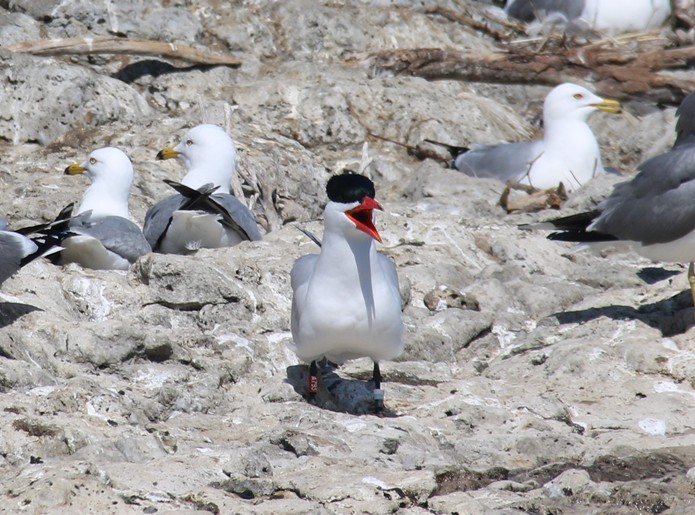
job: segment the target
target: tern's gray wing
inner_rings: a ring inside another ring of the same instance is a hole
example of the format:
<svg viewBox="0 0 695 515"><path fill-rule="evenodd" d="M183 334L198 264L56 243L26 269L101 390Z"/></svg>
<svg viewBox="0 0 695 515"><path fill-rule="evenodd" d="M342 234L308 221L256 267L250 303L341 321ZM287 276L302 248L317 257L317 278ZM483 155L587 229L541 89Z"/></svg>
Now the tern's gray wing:
<svg viewBox="0 0 695 515"><path fill-rule="evenodd" d="M243 231L250 241L256 241L262 240L262 235L259 229L253 214L245 205L234 196L229 194L214 194L210 197L224 209L234 223L225 224L225 216L222 223L236 229L233 224L238 225Z"/></svg>
<svg viewBox="0 0 695 515"><path fill-rule="evenodd" d="M380 253L377 254L379 264L385 276L386 282L393 287L400 297L400 292L398 275L396 266L393 260L386 256ZM402 302L401 305L402 308Z"/></svg>
<svg viewBox="0 0 695 515"><path fill-rule="evenodd" d="M156 251L159 247L162 238L168 228L174 213L181 206L185 199L181 194L174 194L158 202L149 208L145 216L143 231L145 237L152 249Z"/></svg>
<svg viewBox="0 0 695 515"><path fill-rule="evenodd" d="M503 182L512 181L518 181L524 178L528 172L530 165L543 153L543 144L541 140L521 142L475 147L469 151L458 156L454 162L454 167L467 175L482 178L494 178Z"/></svg>
<svg viewBox="0 0 695 515"><path fill-rule="evenodd" d="M611 195L598 206L604 211L589 229L610 234L622 239L640 242L645 245L675 241L695 229L695 144L683 144L668 152L647 160L638 167L639 173L630 181L616 185Z"/></svg>
<svg viewBox="0 0 695 515"><path fill-rule="evenodd" d="M0 284L17 272L22 265L25 264L25 258L38 250L38 246L29 239L22 235L9 231L0 231Z"/></svg>
<svg viewBox="0 0 695 515"><path fill-rule="evenodd" d="M298 329L300 315L305 305L308 285L313 274L319 254L307 254L299 258L295 261L290 273L291 283L291 287L293 292L291 312L291 328L294 335ZM294 341L294 345L298 346L300 342Z"/></svg>
<svg viewBox="0 0 695 515"><path fill-rule="evenodd" d="M514 0L505 10L509 16L525 22L530 22L538 18L538 15L558 12L564 15L568 20L572 20L581 16L585 4L585 0Z"/></svg>
<svg viewBox="0 0 695 515"><path fill-rule="evenodd" d="M129 220L118 216L107 216L100 218L90 218L78 217L73 219L70 224L71 231L77 234L85 235L99 240L106 249L126 259L131 263L135 262L140 256L151 252L151 247L138 226Z"/></svg>

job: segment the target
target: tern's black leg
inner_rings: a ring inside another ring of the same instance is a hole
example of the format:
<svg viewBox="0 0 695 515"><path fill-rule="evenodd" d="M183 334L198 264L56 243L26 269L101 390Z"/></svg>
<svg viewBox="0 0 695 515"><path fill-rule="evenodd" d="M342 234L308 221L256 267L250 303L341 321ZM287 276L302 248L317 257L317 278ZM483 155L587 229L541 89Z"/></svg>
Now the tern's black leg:
<svg viewBox="0 0 695 515"><path fill-rule="evenodd" d="M689 265L687 277L690 285L692 298L695 305L695 263L691 262Z"/></svg>
<svg viewBox="0 0 695 515"><path fill-rule="evenodd" d="M317 364L314 359L310 364L309 370L308 387L309 401L314 402L316 395L318 391L318 369Z"/></svg>
<svg viewBox="0 0 695 515"><path fill-rule="evenodd" d="M374 400L374 406L375 412L380 413L384 408L384 393L381 387L382 376L381 375L379 365L377 361L374 362L373 374L374 390L373 394Z"/></svg>

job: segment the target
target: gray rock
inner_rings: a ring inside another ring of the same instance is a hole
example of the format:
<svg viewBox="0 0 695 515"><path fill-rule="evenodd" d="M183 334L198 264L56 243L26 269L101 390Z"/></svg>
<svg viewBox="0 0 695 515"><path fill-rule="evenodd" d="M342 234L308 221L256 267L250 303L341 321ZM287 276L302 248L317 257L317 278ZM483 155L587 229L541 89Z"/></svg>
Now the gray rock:
<svg viewBox="0 0 695 515"><path fill-rule="evenodd" d="M585 491L590 488L593 483L587 471L583 470L572 469L566 471L551 481L545 484L544 488L550 497L571 497Z"/></svg>
<svg viewBox="0 0 695 515"><path fill-rule="evenodd" d="M0 80L0 104L7 106L4 115L0 119L0 137L14 143L29 141L47 144L74 127L88 128L115 122L134 124L143 119L150 111L148 104L140 94L129 86L117 80L94 73L83 67L71 66L56 60L6 53L0 57L3 70Z"/></svg>

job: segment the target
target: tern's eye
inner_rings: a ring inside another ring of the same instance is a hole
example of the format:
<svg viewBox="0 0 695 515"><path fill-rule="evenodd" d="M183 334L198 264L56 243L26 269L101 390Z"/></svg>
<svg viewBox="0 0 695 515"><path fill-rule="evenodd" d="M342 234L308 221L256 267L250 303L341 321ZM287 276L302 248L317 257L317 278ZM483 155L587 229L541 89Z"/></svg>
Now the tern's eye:
<svg viewBox="0 0 695 515"><path fill-rule="evenodd" d="M186 141L186 145L189 146L193 145L193 141L190 139L189 139Z"/></svg>
<svg viewBox="0 0 695 515"><path fill-rule="evenodd" d="M89 162L91 165L95 165L97 161L96 158L92 157L90 157Z"/></svg>
<svg viewBox="0 0 695 515"><path fill-rule="evenodd" d="M581 93L576 93L574 96L574 97L576 100L580 100L584 98L584 95Z"/></svg>

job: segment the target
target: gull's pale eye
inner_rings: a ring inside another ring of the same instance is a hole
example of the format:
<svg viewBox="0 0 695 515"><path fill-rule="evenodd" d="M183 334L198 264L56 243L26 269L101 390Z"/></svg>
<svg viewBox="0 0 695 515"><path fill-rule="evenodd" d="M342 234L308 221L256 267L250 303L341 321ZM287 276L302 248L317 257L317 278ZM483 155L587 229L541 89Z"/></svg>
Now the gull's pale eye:
<svg viewBox="0 0 695 515"><path fill-rule="evenodd" d="M92 157L90 157L89 162L91 165L95 165L97 161L96 158Z"/></svg>
<svg viewBox="0 0 695 515"><path fill-rule="evenodd" d="M193 145L193 141L190 139L189 139L186 141L186 145L189 146Z"/></svg>
<svg viewBox="0 0 695 515"><path fill-rule="evenodd" d="M574 96L574 97L576 100L580 100L584 98L584 95L581 93L576 93Z"/></svg>

